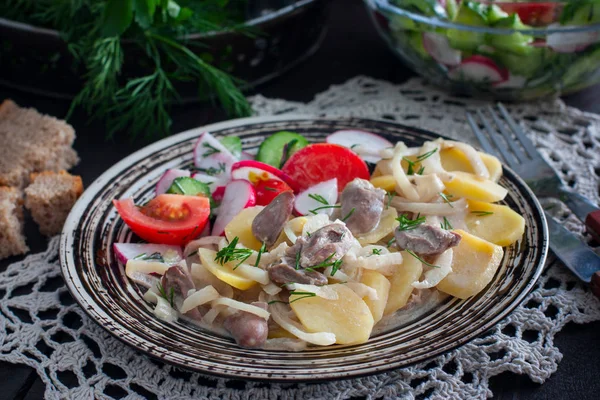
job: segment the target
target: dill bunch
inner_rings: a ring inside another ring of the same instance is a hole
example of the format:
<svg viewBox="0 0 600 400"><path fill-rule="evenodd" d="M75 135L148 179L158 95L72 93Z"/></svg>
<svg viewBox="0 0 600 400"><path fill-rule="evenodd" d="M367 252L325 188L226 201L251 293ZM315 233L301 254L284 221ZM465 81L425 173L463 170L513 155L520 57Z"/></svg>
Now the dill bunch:
<svg viewBox="0 0 600 400"><path fill-rule="evenodd" d="M247 35L256 34L242 24L247 0L6 0L0 6L0 16L58 30L77 64L85 69L84 84L71 105L69 115L78 107L83 108L94 119L105 122L109 137L126 130L132 139L143 135L147 139L168 134L171 126L169 107L180 100L176 84L196 84L200 98L219 101L229 116L249 116L252 110L239 88L242 82L212 64L212 56L208 53L198 53L192 43L186 41L185 34L219 30L238 30Z"/></svg>

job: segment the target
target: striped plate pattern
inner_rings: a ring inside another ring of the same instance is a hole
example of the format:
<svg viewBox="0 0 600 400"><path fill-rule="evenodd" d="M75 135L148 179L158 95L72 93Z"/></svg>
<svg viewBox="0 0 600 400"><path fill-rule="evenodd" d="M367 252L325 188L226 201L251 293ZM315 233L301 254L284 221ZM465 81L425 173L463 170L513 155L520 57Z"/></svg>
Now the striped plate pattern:
<svg viewBox="0 0 600 400"><path fill-rule="evenodd" d="M420 362L450 350L480 335L502 319L524 299L541 273L547 252L547 227L540 205L525 183L506 167L501 183L510 192L504 202L525 217L527 226L524 238L506 250L502 263L492 282L478 295L465 301L447 297L433 309L383 330L364 344L316 348L297 353L239 348L232 340L182 322L166 323L153 316L150 305L142 299L143 291L126 278L123 267L116 262L111 243L131 240L131 233L118 216L112 204L113 199L134 197L136 203L152 197L155 184L166 169L191 167L192 163L192 148L200 133L208 130L216 136L235 135L242 139L245 150L256 150L266 136L281 130L297 131L313 142L323 141L327 134L343 129L359 129L373 132L393 141L402 140L410 146L440 137L434 133L385 121L365 119L321 119L271 117L234 120L188 131L157 142L131 155L109 169L88 188L70 213L61 237L60 255L62 272L70 292L89 316L118 339L151 356L187 369L233 378L279 381L318 381L363 376Z"/></svg>

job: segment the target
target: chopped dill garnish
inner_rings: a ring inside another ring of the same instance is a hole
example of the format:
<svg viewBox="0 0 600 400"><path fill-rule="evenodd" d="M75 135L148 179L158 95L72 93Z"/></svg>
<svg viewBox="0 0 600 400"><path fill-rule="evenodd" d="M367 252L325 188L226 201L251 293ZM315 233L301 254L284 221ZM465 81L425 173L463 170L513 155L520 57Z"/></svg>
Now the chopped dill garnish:
<svg viewBox="0 0 600 400"><path fill-rule="evenodd" d="M310 193L312 194L308 194L308 197L320 203L325 205L329 205L329 202L322 196L318 194L314 194Z"/></svg>
<svg viewBox="0 0 600 400"><path fill-rule="evenodd" d="M308 238L310 238L312 234L310 233L312 232L307 232L306 234Z"/></svg>
<svg viewBox="0 0 600 400"><path fill-rule="evenodd" d="M407 172L407 175L412 175L416 174L414 169L417 164L433 155L437 150L437 148L416 157L416 161L412 161L406 157L401 158L408 164ZM421 166L417 173L418 175L422 175L424 171L424 167L422 166Z"/></svg>
<svg viewBox="0 0 600 400"><path fill-rule="evenodd" d="M476 215L479 216L486 216L494 214L493 212L489 211L471 211L471 213Z"/></svg>
<svg viewBox="0 0 600 400"><path fill-rule="evenodd" d="M263 242L261 248L259 249L256 261L254 265L254 267L258 267L261 257L264 252L266 252L266 243Z"/></svg>
<svg viewBox="0 0 600 400"><path fill-rule="evenodd" d="M440 197L449 205L450 205L450 207L454 208L454 206L449 199L449 197L452 197L452 195L447 195L441 192L439 192Z"/></svg>
<svg viewBox="0 0 600 400"><path fill-rule="evenodd" d="M277 190L274 188L265 186L264 189L268 191L276 192Z"/></svg>
<svg viewBox="0 0 600 400"><path fill-rule="evenodd" d="M420 214L418 214L415 220L413 220L409 219L407 214L403 214L396 218L396 219L399 223L398 229L399 231L403 231L412 230L416 228L420 225L424 223L426 219L424 216L420 216Z"/></svg>
<svg viewBox="0 0 600 400"><path fill-rule="evenodd" d="M294 295L299 296L301 296L289 302L289 304L293 303L293 302L307 298L314 297L316 296L316 294L311 292L305 292L291 291L290 294L290 296Z"/></svg>
<svg viewBox="0 0 600 400"><path fill-rule="evenodd" d="M343 217L341 221L344 222L352 216L355 211L355 208L352 208L349 212L345 217Z"/></svg>
<svg viewBox="0 0 600 400"><path fill-rule="evenodd" d="M419 175L423 175L425 169L424 165L423 167L422 165L417 173Z"/></svg>
<svg viewBox="0 0 600 400"><path fill-rule="evenodd" d="M437 152L438 149L436 148L428 152L421 155L417 156L417 161L422 161L428 158Z"/></svg>
<svg viewBox="0 0 600 400"><path fill-rule="evenodd" d="M430 267L435 268L440 268L440 267L429 263L417 255L411 250L408 250L407 248L406 252L418 260L422 263Z"/></svg>
<svg viewBox="0 0 600 400"><path fill-rule="evenodd" d="M350 146L351 151L352 150L356 147L360 145L358 144L354 144Z"/></svg>
<svg viewBox="0 0 600 400"><path fill-rule="evenodd" d="M309 210L309 212L315 215L318 213L316 212L323 209L336 208L341 208L341 206L339 205L328 205L324 206L321 206L316 208L312 210Z"/></svg>
<svg viewBox="0 0 600 400"><path fill-rule="evenodd" d="M412 161L405 157L401 158L408 163L407 174L408 175L414 175L414 170L415 162Z"/></svg>
<svg viewBox="0 0 600 400"><path fill-rule="evenodd" d="M451 224L447 218L445 217L443 217L443 221L444 222L440 223L442 229L447 230L452 230L453 228Z"/></svg>
<svg viewBox="0 0 600 400"><path fill-rule="evenodd" d="M342 263L342 260L340 259L336 261L332 264L332 269L330 275L331 276L333 277L337 272L340 268Z"/></svg>
<svg viewBox="0 0 600 400"><path fill-rule="evenodd" d="M392 238L387 242L386 247L389 248L394 244L395 240L394 236L393 238Z"/></svg>
<svg viewBox="0 0 600 400"><path fill-rule="evenodd" d="M396 195L396 192L388 192L386 193L387 199L386 209L389 209L391 202Z"/></svg>
<svg viewBox="0 0 600 400"><path fill-rule="evenodd" d="M202 156L204 158L208 157L214 154L220 153L220 150L219 150L213 146L208 143L204 142L202 146L208 149Z"/></svg>
<svg viewBox="0 0 600 400"><path fill-rule="evenodd" d="M302 252L298 251L295 256L295 268L297 271L300 267L300 253Z"/></svg>
<svg viewBox="0 0 600 400"><path fill-rule="evenodd" d="M372 249L372 255L381 255L381 249Z"/></svg>
<svg viewBox="0 0 600 400"><path fill-rule="evenodd" d="M233 261L240 261L234 268L236 268L249 258L252 254L252 249L240 249L236 248L239 238L236 236L229 244L229 245L218 251L214 260L220 264L223 265L228 262Z"/></svg>
<svg viewBox="0 0 600 400"><path fill-rule="evenodd" d="M208 175L215 176L226 171L226 164L224 163L220 163L218 164L219 168L212 167L208 168L198 168L197 170L200 172L206 173Z"/></svg>
<svg viewBox="0 0 600 400"><path fill-rule="evenodd" d="M167 296L167 294L160 280L157 284L157 288L161 297L168 301L172 308L173 306L174 308L174 289L172 286L170 289L169 296Z"/></svg>

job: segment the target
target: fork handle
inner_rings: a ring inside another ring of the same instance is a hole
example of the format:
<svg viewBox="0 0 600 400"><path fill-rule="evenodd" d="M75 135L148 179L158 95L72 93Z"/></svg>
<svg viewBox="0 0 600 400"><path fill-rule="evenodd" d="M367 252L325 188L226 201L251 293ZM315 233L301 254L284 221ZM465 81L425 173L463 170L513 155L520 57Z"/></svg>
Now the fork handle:
<svg viewBox="0 0 600 400"><path fill-rule="evenodd" d="M564 202L567 206L581 221L585 223L589 233L594 236L596 240L600 241L600 208L594 204L587 198L577 193L561 188L559 195L559 199Z"/></svg>

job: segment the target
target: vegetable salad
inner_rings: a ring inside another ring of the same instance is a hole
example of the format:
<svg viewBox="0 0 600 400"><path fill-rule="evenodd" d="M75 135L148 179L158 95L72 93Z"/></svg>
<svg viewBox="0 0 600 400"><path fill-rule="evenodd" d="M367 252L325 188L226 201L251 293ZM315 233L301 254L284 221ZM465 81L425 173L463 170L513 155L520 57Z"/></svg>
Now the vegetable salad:
<svg viewBox="0 0 600 400"><path fill-rule="evenodd" d="M243 151L239 137L217 138L206 132L199 137L193 152L194 168L190 170L168 169L156 185L156 196L144 205L136 205L134 198L115 200L114 205L129 228L145 242L114 244L114 252L131 280L147 288L144 298L154 305L155 316L166 321L185 320L234 339L242 347L298 351L310 346L363 343L369 339L375 326L394 316L397 311L410 309L431 292L465 299L476 295L489 284L501 263L504 248L521 239L525 226L523 217L501 203L508 191L497 183L502 174L501 164L495 157L479 152L467 144L443 139L426 142L420 147L407 147L403 142L393 143L370 132L346 130L332 133L325 142L312 144L295 132L279 131L264 141L255 157Z"/></svg>
<svg viewBox="0 0 600 400"><path fill-rule="evenodd" d="M431 18L430 22L421 22L385 7L379 8L374 14L376 22L403 58L415 67L416 71L444 85L448 85L462 91L481 91L494 93L500 97L515 99L528 99L553 93L574 91L600 81L600 24L600 0L561 2L441 0L374 0L376 7L391 4L399 9ZM438 25L434 21L450 23L455 25ZM578 32L563 31L579 27ZM492 29L504 29L504 33L497 32Z"/></svg>

